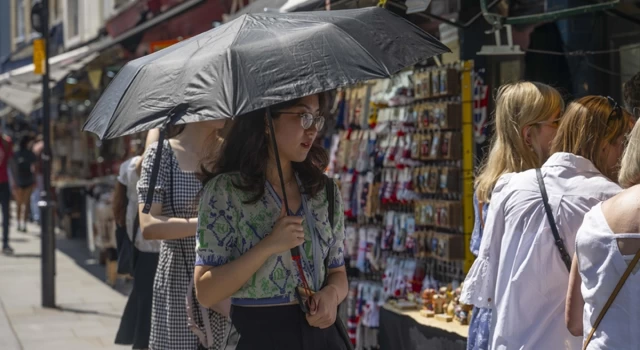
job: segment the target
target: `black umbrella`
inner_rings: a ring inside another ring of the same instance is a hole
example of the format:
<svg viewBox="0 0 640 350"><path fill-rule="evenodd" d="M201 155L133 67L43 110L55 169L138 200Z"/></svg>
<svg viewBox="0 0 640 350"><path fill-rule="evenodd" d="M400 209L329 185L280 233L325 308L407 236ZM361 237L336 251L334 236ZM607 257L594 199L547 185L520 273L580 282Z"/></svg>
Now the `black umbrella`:
<svg viewBox="0 0 640 350"><path fill-rule="evenodd" d="M124 66L101 97L83 128L102 138L112 138L160 127L170 120L178 124L233 117L289 100L368 80L388 77L407 67L438 54L449 52L448 48L430 35L406 20L382 8L374 7L352 10L287 13L264 13L244 15L226 24L157 52L130 62Z"/></svg>

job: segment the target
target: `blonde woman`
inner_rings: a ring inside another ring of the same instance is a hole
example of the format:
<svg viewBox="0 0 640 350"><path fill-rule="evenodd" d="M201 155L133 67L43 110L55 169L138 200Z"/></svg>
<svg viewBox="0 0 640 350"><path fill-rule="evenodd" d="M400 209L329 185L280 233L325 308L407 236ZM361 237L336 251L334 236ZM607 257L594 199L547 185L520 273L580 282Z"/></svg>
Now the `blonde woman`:
<svg viewBox="0 0 640 350"><path fill-rule="evenodd" d="M495 130L489 154L475 181L476 192L474 196L475 212L475 223L470 245L472 253L477 256L482 238L483 228L493 189L499 178L506 173L519 172L540 166L549 155L550 144L556 133L564 106L564 102L558 91L547 85L534 82L519 82L519 83L503 85L498 91L496 100L495 123ZM488 350L491 309L475 308L469 330L467 350Z"/></svg>
<svg viewBox="0 0 640 350"><path fill-rule="evenodd" d="M629 138L628 145L622 158L620 172L618 176L619 182L625 190L612 198L594 207L586 216L576 236L576 251L573 261L566 303L566 320L569 331L576 336L583 336L586 341L600 313L634 256L640 248L640 155L640 125L636 124ZM628 277L588 343L587 349L593 350L637 348L640 343L640 334L637 329L640 322L640 304L636 301L640 290L640 275L633 273ZM618 106L611 118L628 114ZM633 271L637 272L637 265Z"/></svg>
<svg viewBox="0 0 640 350"><path fill-rule="evenodd" d="M563 117L551 147L551 155L541 168L501 176L494 187L478 258L468 273L461 298L462 302L493 310L489 348L496 349L579 349L581 341L569 333L564 323L565 300L569 275L570 256L574 251L575 236L586 212L598 203L617 194L621 188L611 180L617 178L617 165L622 152L624 138L631 128L632 119L626 114L617 115L605 97L588 96L571 103ZM559 242L553 237L558 233Z"/></svg>

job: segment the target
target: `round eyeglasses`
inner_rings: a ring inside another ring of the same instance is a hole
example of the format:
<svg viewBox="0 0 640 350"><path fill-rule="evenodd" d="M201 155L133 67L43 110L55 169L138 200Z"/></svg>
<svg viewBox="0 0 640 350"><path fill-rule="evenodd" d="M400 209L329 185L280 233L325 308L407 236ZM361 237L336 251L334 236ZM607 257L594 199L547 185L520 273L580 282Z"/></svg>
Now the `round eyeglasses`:
<svg viewBox="0 0 640 350"><path fill-rule="evenodd" d="M292 112L279 112L276 114L282 114L299 115L301 119L301 126L306 130L310 128L315 124L315 126L318 131L322 129L324 125L325 121L324 116L315 116L311 113L307 112L300 113Z"/></svg>

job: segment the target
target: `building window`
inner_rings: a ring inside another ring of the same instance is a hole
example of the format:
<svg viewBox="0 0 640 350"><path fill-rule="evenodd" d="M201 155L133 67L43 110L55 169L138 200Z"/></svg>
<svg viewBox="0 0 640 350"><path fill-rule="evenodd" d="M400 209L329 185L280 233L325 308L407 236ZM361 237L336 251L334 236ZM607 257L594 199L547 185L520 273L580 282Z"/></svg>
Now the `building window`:
<svg viewBox="0 0 640 350"><path fill-rule="evenodd" d="M15 0L15 31L16 41L24 41L26 28L25 27L25 8L24 0Z"/></svg>
<svg viewBox="0 0 640 350"><path fill-rule="evenodd" d="M73 38L79 35L79 0L67 0L67 22L65 26L68 33L68 38Z"/></svg>

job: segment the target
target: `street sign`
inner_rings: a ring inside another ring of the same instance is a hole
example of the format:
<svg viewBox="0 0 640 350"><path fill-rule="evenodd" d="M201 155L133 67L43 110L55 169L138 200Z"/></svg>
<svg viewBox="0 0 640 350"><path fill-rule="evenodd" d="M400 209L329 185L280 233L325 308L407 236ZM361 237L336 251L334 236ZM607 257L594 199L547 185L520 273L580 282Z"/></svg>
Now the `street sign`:
<svg viewBox="0 0 640 350"><path fill-rule="evenodd" d="M35 39L33 42L33 54L34 74L43 75L45 71L45 44L43 39Z"/></svg>

